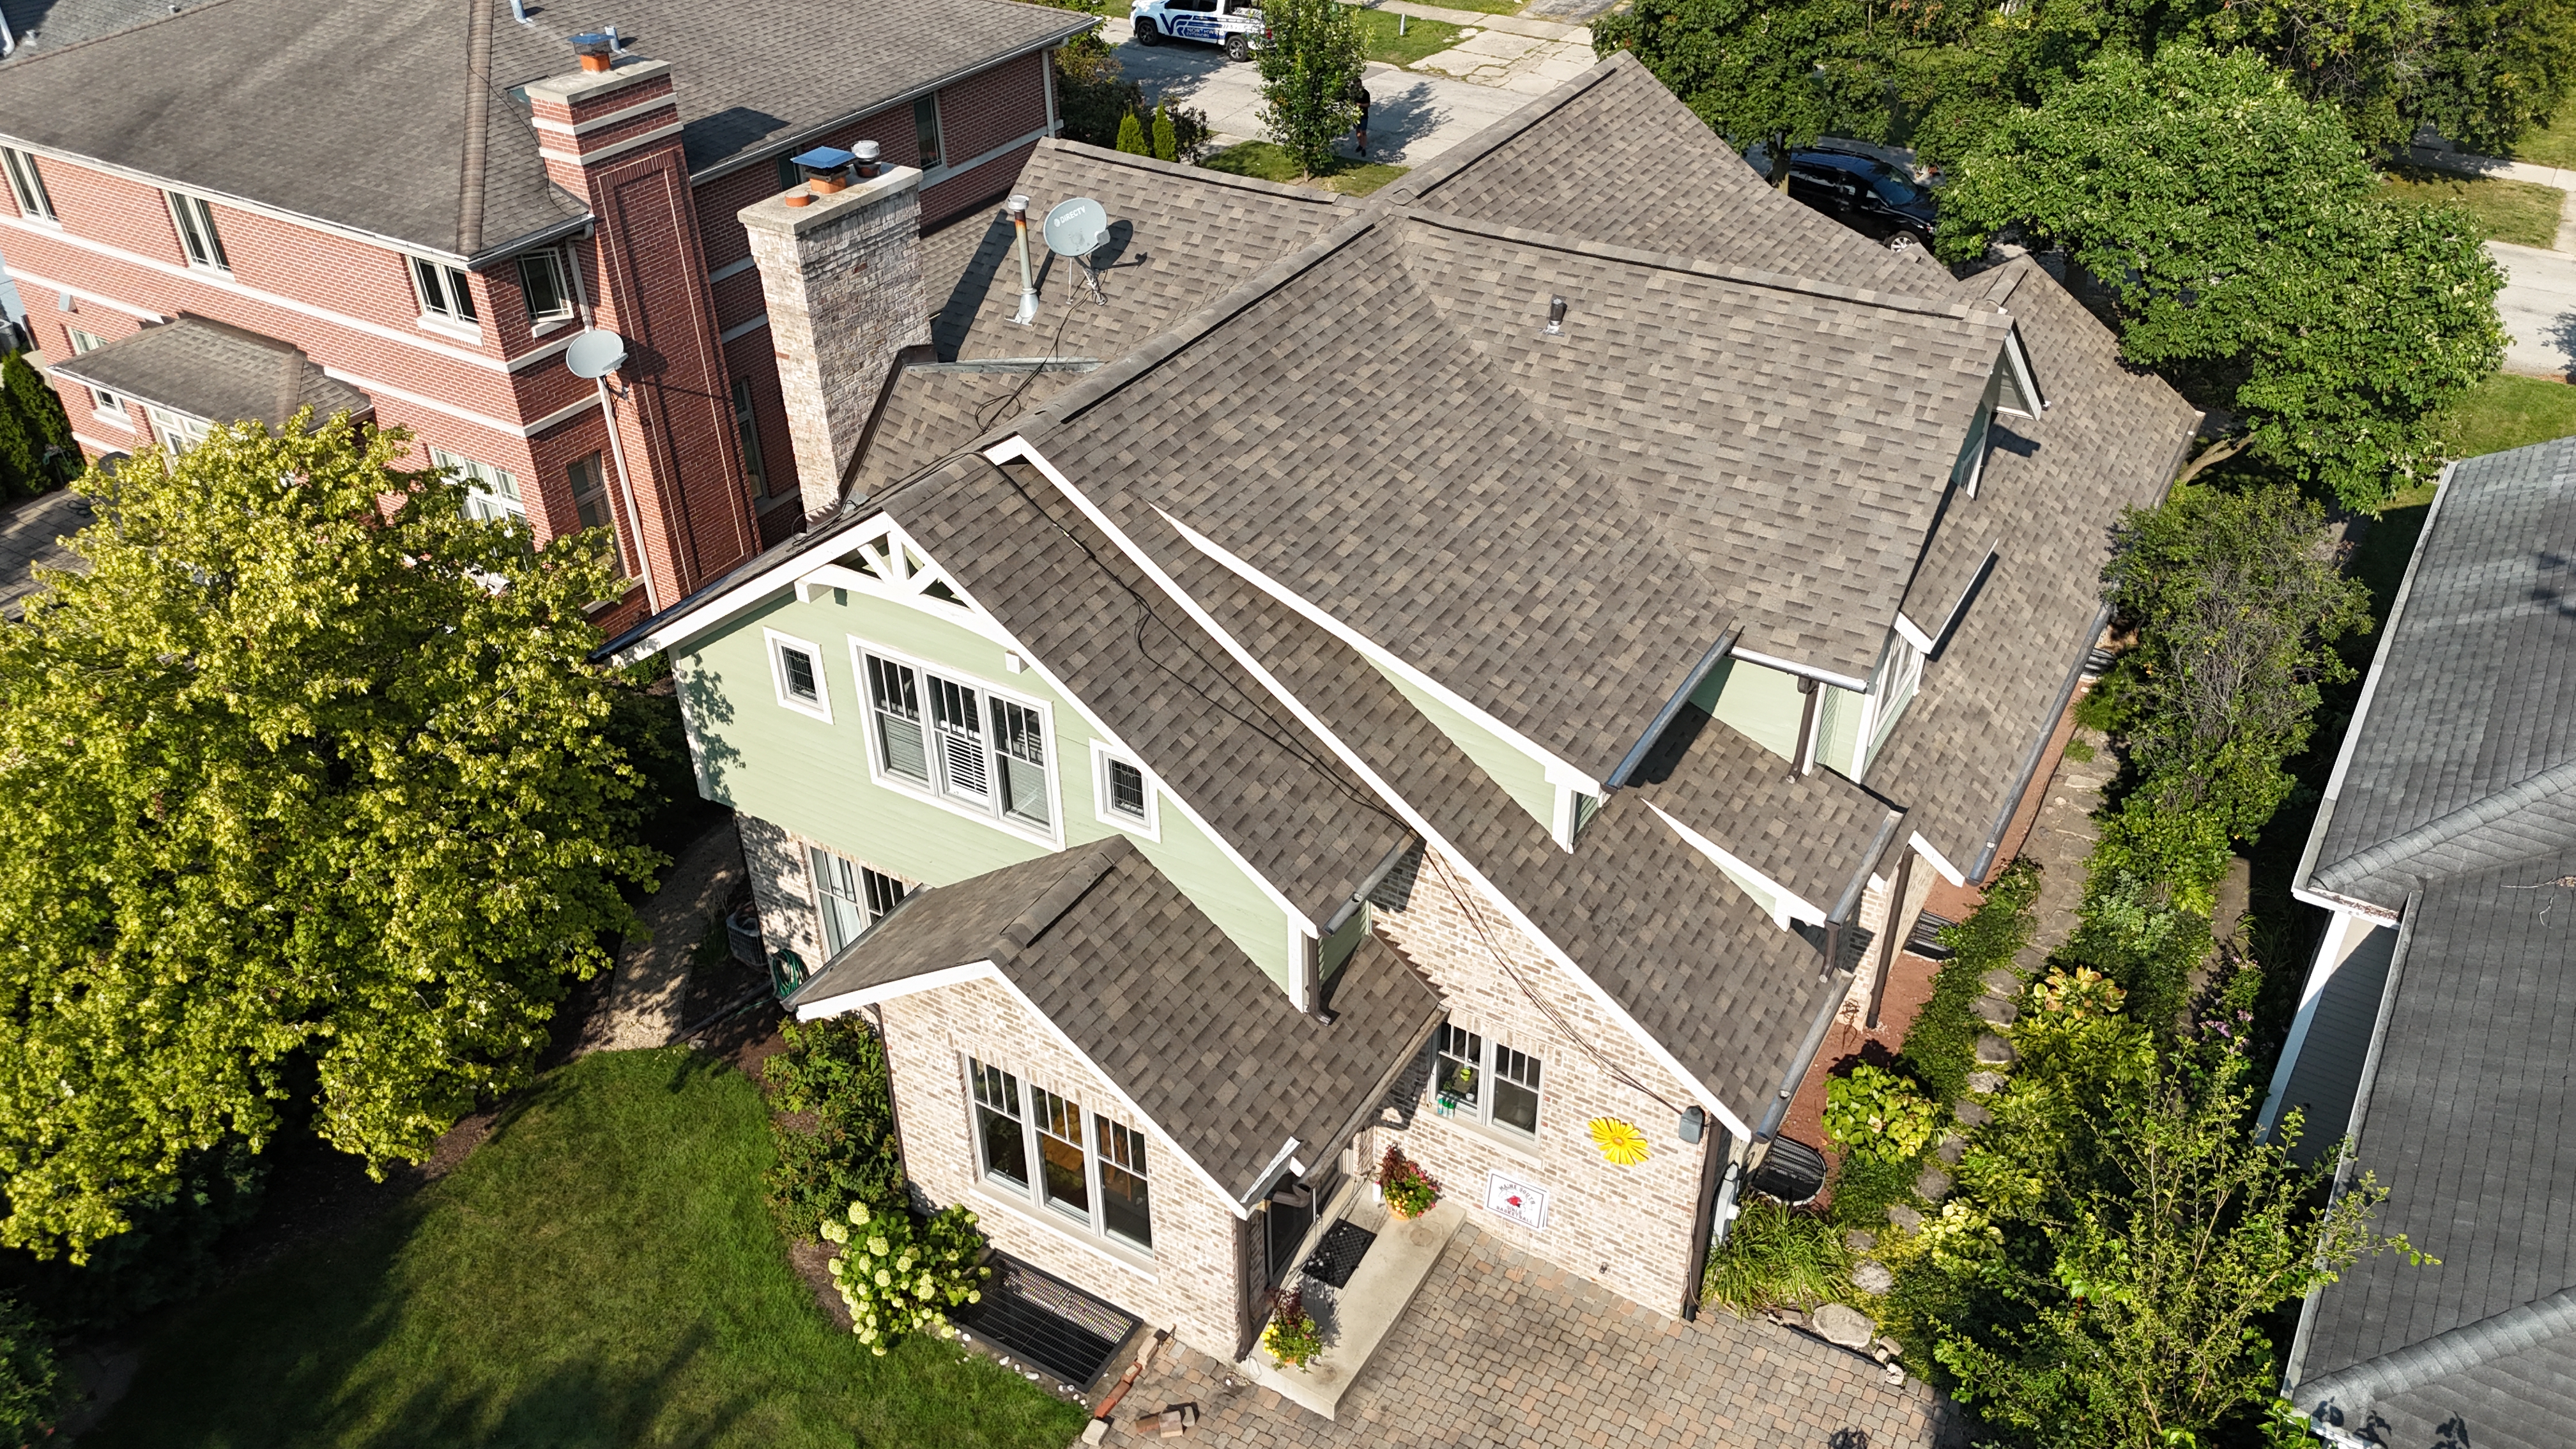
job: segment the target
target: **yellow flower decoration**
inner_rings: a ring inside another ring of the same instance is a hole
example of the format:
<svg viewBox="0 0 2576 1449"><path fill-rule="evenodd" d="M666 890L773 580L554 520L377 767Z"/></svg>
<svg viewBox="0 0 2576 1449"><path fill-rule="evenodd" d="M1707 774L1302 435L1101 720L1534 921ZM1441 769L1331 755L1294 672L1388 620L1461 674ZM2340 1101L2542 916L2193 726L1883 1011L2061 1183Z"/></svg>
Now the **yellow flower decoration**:
<svg viewBox="0 0 2576 1449"><path fill-rule="evenodd" d="M1646 1139L1640 1129L1627 1122L1610 1118L1599 1118L1589 1122L1590 1136L1605 1158L1615 1165L1633 1165L1646 1160L1649 1155Z"/></svg>

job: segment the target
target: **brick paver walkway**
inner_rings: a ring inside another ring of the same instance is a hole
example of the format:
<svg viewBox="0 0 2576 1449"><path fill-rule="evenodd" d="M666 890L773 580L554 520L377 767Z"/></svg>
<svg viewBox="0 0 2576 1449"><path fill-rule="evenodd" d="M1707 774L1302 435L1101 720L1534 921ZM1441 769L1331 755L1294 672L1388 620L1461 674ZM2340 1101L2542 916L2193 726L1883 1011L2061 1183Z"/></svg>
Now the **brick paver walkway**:
<svg viewBox="0 0 2576 1449"><path fill-rule="evenodd" d="M1202 1420L1186 1441L1202 1446L1464 1446L1529 1449L1539 1446L1757 1446L1768 1449L1910 1449L1941 1442L1947 1407L1919 1380L1893 1386L1872 1361L1765 1321L1742 1321L1715 1309L1692 1325L1666 1319L1485 1236L1471 1225L1461 1230L1329 1423L1256 1386L1228 1386L1229 1366L1188 1351L1166 1359L1137 1383L1117 1412L1109 1444L1161 1443L1135 1431L1137 1416L1185 1401L1199 1404Z"/></svg>

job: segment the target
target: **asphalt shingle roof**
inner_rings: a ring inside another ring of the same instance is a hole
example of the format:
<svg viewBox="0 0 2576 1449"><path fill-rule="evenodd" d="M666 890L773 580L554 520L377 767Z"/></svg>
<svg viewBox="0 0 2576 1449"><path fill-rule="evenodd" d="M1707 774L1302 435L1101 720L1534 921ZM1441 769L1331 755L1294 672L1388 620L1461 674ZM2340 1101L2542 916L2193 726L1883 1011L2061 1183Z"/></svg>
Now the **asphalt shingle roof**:
<svg viewBox="0 0 2576 1449"><path fill-rule="evenodd" d="M1435 993L1397 953L1372 936L1338 974L1332 1025L1303 1014L1122 835L918 894L818 971L793 1002L813 1002L941 969L989 960L1179 1146L1240 1200L1254 1192L1288 1140L1324 1145L1382 1092L1393 1069L1424 1039L1440 1008Z"/></svg>
<svg viewBox="0 0 2576 1449"><path fill-rule="evenodd" d="M83 0L73 40L45 33L8 63L0 90L0 135L439 251L470 256L583 214L582 205L546 180L529 116L508 90L576 68L568 37L607 20L589 12L545 5L527 27L512 21L507 0L332 0L213 0L148 15ZM622 0L614 15L634 54L670 61L687 160L694 173L784 146L805 132L878 108L909 93L1087 28L1091 17L1003 0L880 0L850 8L808 0L738 0L716 7L676 0ZM479 79L468 65L477 26L488 35L489 70ZM467 145L468 117L483 116L482 145ZM13 24L27 0L10 0Z"/></svg>
<svg viewBox="0 0 2576 1449"><path fill-rule="evenodd" d="M363 417L374 410L369 394L328 376L294 345L221 322L184 315L50 365L52 373L117 395L218 424L255 420L278 430L300 407L311 406L316 425L341 412Z"/></svg>

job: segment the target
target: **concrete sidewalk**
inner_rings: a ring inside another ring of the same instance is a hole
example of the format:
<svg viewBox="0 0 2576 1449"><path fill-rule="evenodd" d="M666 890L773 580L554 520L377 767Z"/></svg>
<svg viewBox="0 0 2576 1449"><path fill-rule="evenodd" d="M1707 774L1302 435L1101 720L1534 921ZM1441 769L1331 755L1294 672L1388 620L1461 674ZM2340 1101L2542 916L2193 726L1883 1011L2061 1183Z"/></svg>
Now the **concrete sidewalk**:
<svg viewBox="0 0 2576 1449"><path fill-rule="evenodd" d="M2508 280L2496 303L2508 337L2503 367L2506 372L2576 381L2576 170L2546 166L2417 145L2407 153L2414 164L2463 175L2530 182L2555 187L2565 192L2554 250L2489 241L2485 249Z"/></svg>

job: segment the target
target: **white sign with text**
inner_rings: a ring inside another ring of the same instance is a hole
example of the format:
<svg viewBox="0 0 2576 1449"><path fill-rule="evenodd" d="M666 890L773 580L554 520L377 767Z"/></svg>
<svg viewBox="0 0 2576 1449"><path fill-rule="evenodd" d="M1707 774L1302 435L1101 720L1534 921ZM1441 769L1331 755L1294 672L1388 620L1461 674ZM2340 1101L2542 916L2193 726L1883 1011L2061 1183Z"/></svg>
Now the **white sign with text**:
<svg viewBox="0 0 2576 1449"><path fill-rule="evenodd" d="M1489 1174L1485 1206L1491 1211L1532 1230L1543 1230L1546 1224L1548 1205L1548 1190L1498 1170Z"/></svg>

